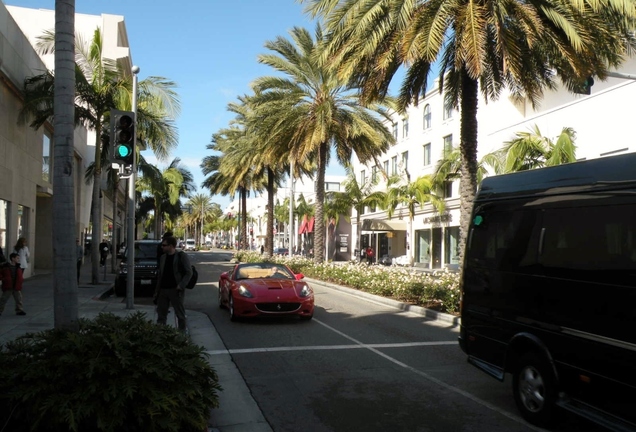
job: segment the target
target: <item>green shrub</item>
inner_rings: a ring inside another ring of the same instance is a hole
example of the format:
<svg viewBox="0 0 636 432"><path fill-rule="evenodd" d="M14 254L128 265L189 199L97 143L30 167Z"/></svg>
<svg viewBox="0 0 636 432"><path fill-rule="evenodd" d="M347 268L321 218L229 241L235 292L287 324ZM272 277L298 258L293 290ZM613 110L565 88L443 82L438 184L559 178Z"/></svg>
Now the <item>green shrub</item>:
<svg viewBox="0 0 636 432"><path fill-rule="evenodd" d="M18 431L203 431L207 425L211 408L218 407L217 392L221 390L216 373L206 360L203 348L195 345L185 336L170 326L160 326L150 322L144 313L137 312L126 318L121 318L111 314L101 314L94 320L80 319L80 329L78 333L56 330L24 335L4 345L0 351L0 423L6 426L4 430Z"/></svg>

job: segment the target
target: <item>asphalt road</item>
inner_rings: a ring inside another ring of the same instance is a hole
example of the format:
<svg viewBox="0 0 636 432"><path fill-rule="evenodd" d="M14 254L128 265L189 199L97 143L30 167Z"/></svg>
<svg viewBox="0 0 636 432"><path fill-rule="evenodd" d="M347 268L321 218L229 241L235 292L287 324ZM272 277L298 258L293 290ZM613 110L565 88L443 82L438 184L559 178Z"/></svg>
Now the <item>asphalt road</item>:
<svg viewBox="0 0 636 432"><path fill-rule="evenodd" d="M186 308L204 312L210 317L273 431L477 431L502 432L543 430L525 423L518 415L512 398L510 378L501 383L469 365L457 342L457 329L323 286L314 283L316 306L314 319L308 322L295 319L265 319L230 323L228 310L218 308L217 283L220 272L231 268L231 253L215 251L190 253L199 273L198 287L186 294ZM551 431L598 431L603 429L566 413ZM137 299L140 304L151 300Z"/></svg>

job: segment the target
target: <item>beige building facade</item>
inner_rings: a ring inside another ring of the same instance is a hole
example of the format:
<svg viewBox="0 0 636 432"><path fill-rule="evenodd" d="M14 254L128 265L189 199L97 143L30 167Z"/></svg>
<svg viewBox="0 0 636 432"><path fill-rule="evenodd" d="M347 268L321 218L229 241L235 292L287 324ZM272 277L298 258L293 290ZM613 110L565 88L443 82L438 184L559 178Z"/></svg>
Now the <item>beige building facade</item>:
<svg viewBox="0 0 636 432"><path fill-rule="evenodd" d="M26 78L32 77L54 68L54 55L39 56L34 47L37 39L43 32L54 28L54 11L7 6L0 2L0 186L0 245L6 254L12 251L18 238L26 237L31 255L29 268L25 273L26 278L38 272L50 272L53 266L52 232L53 162L53 125L48 123L36 131L29 126L29 120L21 122L17 119L23 105L22 89ZM90 216L92 185L85 182L85 173L95 156L95 133L83 127L76 127L74 137L75 215L77 236L83 240L92 234ZM97 16L76 14L76 34L81 34L85 40L90 40L96 28L101 27L104 39L104 57L117 59L124 69L130 71L132 64L123 17L110 15ZM121 242L125 217L125 182L122 182L117 206L113 206L112 193L103 179L101 201L104 218L100 223L98 238L105 236Z"/></svg>

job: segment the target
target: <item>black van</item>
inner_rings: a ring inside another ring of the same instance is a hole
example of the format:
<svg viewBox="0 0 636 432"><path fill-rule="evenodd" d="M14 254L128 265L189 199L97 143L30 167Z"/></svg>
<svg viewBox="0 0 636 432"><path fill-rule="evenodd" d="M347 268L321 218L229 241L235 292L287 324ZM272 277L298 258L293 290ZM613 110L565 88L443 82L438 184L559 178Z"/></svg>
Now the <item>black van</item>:
<svg viewBox="0 0 636 432"><path fill-rule="evenodd" d="M626 154L553 167L485 178L477 195L467 240L462 281L462 298L460 344L470 363L503 382L506 373L512 374L514 399L523 417L531 423L545 426L552 419L556 406L571 411L614 430L636 431L636 154Z"/></svg>

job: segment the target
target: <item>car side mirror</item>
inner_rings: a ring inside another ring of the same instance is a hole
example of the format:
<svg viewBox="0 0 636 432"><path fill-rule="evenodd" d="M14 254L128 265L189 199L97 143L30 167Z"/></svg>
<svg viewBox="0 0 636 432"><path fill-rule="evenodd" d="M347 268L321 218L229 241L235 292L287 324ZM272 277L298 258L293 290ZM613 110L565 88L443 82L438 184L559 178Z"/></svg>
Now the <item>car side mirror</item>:
<svg viewBox="0 0 636 432"><path fill-rule="evenodd" d="M295 276L296 280L300 280L304 278L304 274L300 273L299 274L295 274Z"/></svg>
<svg viewBox="0 0 636 432"><path fill-rule="evenodd" d="M220 276L220 278L224 279L228 278L228 272L222 272Z"/></svg>

